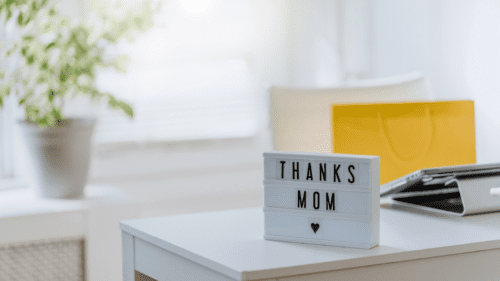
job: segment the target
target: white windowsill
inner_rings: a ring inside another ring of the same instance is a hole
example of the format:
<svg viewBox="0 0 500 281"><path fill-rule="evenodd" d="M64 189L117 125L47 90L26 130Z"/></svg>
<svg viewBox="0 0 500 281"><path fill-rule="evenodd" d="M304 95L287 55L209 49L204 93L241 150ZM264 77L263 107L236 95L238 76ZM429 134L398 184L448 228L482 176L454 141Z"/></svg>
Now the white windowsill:
<svg viewBox="0 0 500 281"><path fill-rule="evenodd" d="M20 179L17 177L8 177L6 178L0 178L0 192L7 192L14 189L18 189L27 188L28 184L24 181ZM1 203L1 198L0 201Z"/></svg>
<svg viewBox="0 0 500 281"><path fill-rule="evenodd" d="M84 198L80 199L50 199L37 197L32 189L25 187L1 191L0 202L0 219L20 217L22 216L69 212L84 210L92 206L98 206L104 204L112 204L116 202L132 202L132 197L120 189L108 186L86 186Z"/></svg>
<svg viewBox="0 0 500 281"><path fill-rule="evenodd" d="M184 142L175 144L161 143L153 143L148 145L116 146L109 150L98 147L94 149L89 178L89 185L85 190L86 198L82 200L62 200L37 198L25 183L23 188L0 189L0 222L21 217L37 217L39 221L62 213L81 212L91 206L111 204L113 200L122 201L128 196L138 209L140 216L153 216L184 212L194 212L215 209L237 208L262 204L262 152L270 150L269 135L264 133L253 138L203 141L199 142Z"/></svg>
<svg viewBox="0 0 500 281"><path fill-rule="evenodd" d="M163 178L183 176L191 177L190 173L201 171L222 171L226 168L256 166L261 166L263 161L262 153L271 150L270 132L266 132L250 138L191 141L172 143L160 143L133 144L99 145L94 148L94 152L89 173L89 178L91 182L95 180L99 182L113 180L123 181L124 179L134 181L138 179Z"/></svg>

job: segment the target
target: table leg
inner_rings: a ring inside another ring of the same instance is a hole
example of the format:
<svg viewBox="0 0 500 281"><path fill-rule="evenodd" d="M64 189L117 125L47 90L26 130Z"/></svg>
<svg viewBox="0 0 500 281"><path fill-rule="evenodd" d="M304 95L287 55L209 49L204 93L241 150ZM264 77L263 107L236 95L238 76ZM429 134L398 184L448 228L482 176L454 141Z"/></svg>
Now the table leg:
<svg viewBox="0 0 500 281"><path fill-rule="evenodd" d="M134 281L135 277L134 253L134 237L131 235L124 232L122 232L122 248L123 276L123 280L126 281Z"/></svg>

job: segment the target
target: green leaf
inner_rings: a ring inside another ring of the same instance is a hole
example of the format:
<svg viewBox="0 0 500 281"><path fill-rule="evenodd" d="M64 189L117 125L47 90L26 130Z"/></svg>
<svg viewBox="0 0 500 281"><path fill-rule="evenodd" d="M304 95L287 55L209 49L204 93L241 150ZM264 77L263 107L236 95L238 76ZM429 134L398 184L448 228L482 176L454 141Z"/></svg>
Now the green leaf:
<svg viewBox="0 0 500 281"><path fill-rule="evenodd" d="M116 58L111 62L111 66L115 68L115 70L116 70L121 73L126 73L128 64L129 64L129 59L127 56L123 55L120 56Z"/></svg>
<svg viewBox="0 0 500 281"><path fill-rule="evenodd" d="M21 26L23 22L23 15L24 14L20 13L17 19L18 24Z"/></svg>
<svg viewBox="0 0 500 281"><path fill-rule="evenodd" d="M11 90L9 86L0 86L0 98L2 99L8 96L9 96ZM4 100L0 101L0 108L3 104L3 101Z"/></svg>
<svg viewBox="0 0 500 281"><path fill-rule="evenodd" d="M38 125L42 128L46 127L50 125L50 123L48 119L48 116L46 115L44 116L40 119L37 121Z"/></svg>
<svg viewBox="0 0 500 281"><path fill-rule="evenodd" d="M24 35L22 39L26 41L32 41L34 38L34 36L30 35L26 35L25 37Z"/></svg>
<svg viewBox="0 0 500 281"><path fill-rule="evenodd" d="M49 50L50 48L55 46L56 44L57 43L53 42L49 44L48 44L45 49L45 51Z"/></svg>
<svg viewBox="0 0 500 281"><path fill-rule="evenodd" d="M43 71L44 70L48 69L48 61L44 61L41 65L40 67ZM40 80L40 78L44 79L41 77L40 76L38 82L42 82L44 80Z"/></svg>
<svg viewBox="0 0 500 281"><path fill-rule="evenodd" d="M54 108L53 108L51 112L52 114L55 118L57 123L61 123L59 122L63 120L63 117L60 109Z"/></svg>
<svg viewBox="0 0 500 281"><path fill-rule="evenodd" d="M38 119L39 112L39 108L36 106L31 104L25 106L25 119L34 122Z"/></svg>
<svg viewBox="0 0 500 281"><path fill-rule="evenodd" d="M54 90L49 90L48 95L49 102L52 103L54 99L56 92L55 94Z"/></svg>
<svg viewBox="0 0 500 281"><path fill-rule="evenodd" d="M117 100L115 97L109 94L108 95L108 105L113 109L120 109L128 116L132 118L133 118L134 114L133 108L128 104L122 101Z"/></svg>
<svg viewBox="0 0 500 281"><path fill-rule="evenodd" d="M27 60L28 65L34 64L33 63L35 59L34 55L32 55L28 57Z"/></svg>
<svg viewBox="0 0 500 281"><path fill-rule="evenodd" d="M118 101L113 96L109 95L109 99L108 103L111 108L116 109L118 106Z"/></svg>
<svg viewBox="0 0 500 281"><path fill-rule="evenodd" d="M61 70L59 77L60 82L63 83L67 80L67 76L68 76L67 72L67 68L65 72L65 70Z"/></svg>
<svg viewBox="0 0 500 281"><path fill-rule="evenodd" d="M21 99L20 99L18 104L21 105L22 105L26 102L27 98L23 98Z"/></svg>
<svg viewBox="0 0 500 281"><path fill-rule="evenodd" d="M132 118L134 117L134 112L132 107L128 104L124 102L120 102L119 107L120 105L120 108L124 111L126 115Z"/></svg>
<svg viewBox="0 0 500 281"><path fill-rule="evenodd" d="M42 83L46 82L47 78L45 76L41 76L37 78L37 83L41 84ZM42 68L43 70L43 66L42 64Z"/></svg>

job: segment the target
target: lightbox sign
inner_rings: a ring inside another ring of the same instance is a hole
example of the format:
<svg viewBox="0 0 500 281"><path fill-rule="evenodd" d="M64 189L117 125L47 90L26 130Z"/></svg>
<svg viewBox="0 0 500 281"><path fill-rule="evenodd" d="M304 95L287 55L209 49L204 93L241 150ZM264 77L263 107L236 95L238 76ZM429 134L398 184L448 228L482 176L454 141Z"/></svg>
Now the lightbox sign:
<svg viewBox="0 0 500 281"><path fill-rule="evenodd" d="M264 191L265 239L305 243L351 247L368 249L379 244L379 221L380 161L378 156L368 156L337 154L278 152L264 153Z"/></svg>

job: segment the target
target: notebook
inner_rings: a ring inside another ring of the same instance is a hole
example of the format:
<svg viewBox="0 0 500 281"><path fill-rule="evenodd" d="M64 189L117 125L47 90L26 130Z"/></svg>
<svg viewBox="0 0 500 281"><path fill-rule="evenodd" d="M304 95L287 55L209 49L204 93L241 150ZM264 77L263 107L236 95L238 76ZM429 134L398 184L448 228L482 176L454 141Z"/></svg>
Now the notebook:
<svg viewBox="0 0 500 281"><path fill-rule="evenodd" d="M500 186L500 163L492 163L490 164L479 164L452 166L423 169L414 172L402 177L381 185L381 197L390 198L393 205L400 205L424 210L461 216L500 210L500 198L492 195L490 190Z"/></svg>

